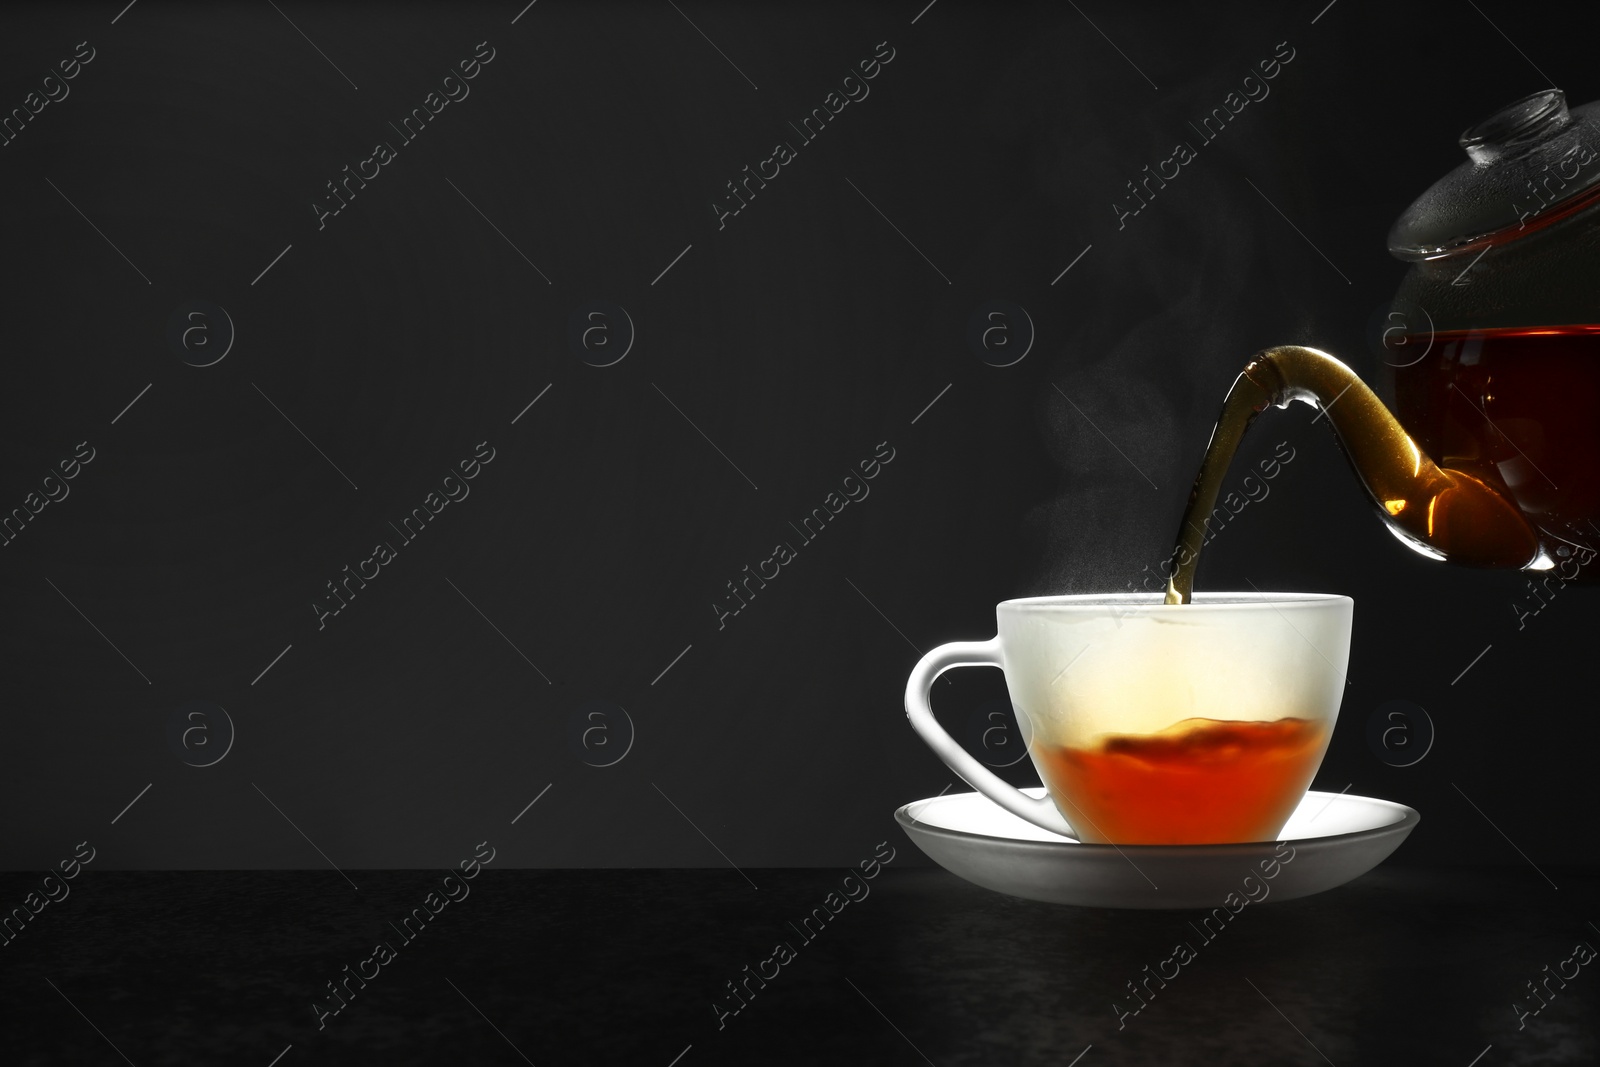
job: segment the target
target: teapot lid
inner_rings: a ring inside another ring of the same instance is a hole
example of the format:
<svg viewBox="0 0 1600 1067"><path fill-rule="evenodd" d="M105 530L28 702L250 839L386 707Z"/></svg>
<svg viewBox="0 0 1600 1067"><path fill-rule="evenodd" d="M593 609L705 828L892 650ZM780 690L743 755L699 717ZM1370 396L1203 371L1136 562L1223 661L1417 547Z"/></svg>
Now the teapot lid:
<svg viewBox="0 0 1600 1067"><path fill-rule="evenodd" d="M1388 235L1388 250L1399 259L1415 261L1472 251L1516 238L1567 216L1594 201L1600 193L1600 100L1569 111L1563 91L1547 88L1504 107L1462 133L1458 141L1470 158L1418 197L1395 222Z"/></svg>

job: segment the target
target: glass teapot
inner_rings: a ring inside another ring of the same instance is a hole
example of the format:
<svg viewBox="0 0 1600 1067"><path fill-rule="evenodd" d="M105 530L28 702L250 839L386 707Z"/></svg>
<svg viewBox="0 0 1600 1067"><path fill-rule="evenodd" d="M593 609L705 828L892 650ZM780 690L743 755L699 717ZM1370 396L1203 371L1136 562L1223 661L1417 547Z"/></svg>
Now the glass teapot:
<svg viewBox="0 0 1600 1067"><path fill-rule="evenodd" d="M1600 100L1569 111L1562 91L1537 92L1502 109L1460 135L1468 160L1425 191L1396 221L1387 239L1392 255L1411 263L1381 330L1384 359L1393 369L1395 414L1343 363L1324 352L1296 345L1265 349L1249 363L1230 390L1191 497L1172 566L1168 598L1188 601L1204 526L1239 438L1257 413L1298 400L1320 407L1388 529L1412 549L1436 559L1473 566L1541 570L1560 567L1563 577L1594 581L1600 568L1584 567L1600 548L1600 206Z"/></svg>

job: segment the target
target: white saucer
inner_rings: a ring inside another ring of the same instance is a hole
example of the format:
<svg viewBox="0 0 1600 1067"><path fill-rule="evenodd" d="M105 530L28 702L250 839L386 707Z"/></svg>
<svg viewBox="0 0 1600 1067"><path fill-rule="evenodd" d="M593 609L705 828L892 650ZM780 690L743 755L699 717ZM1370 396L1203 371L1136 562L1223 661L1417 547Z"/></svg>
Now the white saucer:
<svg viewBox="0 0 1600 1067"><path fill-rule="evenodd" d="M1310 790L1283 829L1283 846L1273 842L1206 845L1105 845L1080 843L1019 819L976 792L952 794L912 802L895 811L895 819L919 848L947 870L980 886L1022 898L1092 907L1151 909L1221 907L1230 893L1265 902L1305 897L1349 882L1386 859L1421 820L1416 810L1390 801ZM1044 795L1043 786L1021 790L1035 799Z"/></svg>

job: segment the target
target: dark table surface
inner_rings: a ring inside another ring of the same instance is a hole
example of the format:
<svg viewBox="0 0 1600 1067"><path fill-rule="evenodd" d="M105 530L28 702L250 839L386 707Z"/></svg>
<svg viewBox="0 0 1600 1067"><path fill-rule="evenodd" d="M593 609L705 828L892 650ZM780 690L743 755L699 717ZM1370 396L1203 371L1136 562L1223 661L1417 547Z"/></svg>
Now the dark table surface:
<svg viewBox="0 0 1600 1067"><path fill-rule="evenodd" d="M899 843L899 856L807 941L794 925L844 885L847 871L809 869L689 870L485 870L407 942L396 926L443 883L444 871L383 870L204 872L82 871L65 898L41 908L0 951L6 1064L539 1064L939 1064L1249 1064L1398 1064L1600 1064L1600 966L1567 963L1579 941L1600 947L1599 875L1559 869L1435 869L1386 865L1342 888L1311 898L1250 906L1209 943L1190 926L1199 913L1077 909L998 896L937 869L910 866L912 846ZM1185 940L1196 955L1134 1015L1128 984L1161 964ZM336 1007L326 988L346 967L375 975L319 1023L312 1004ZM1521 1027L1513 1003L1536 1007L1525 983L1578 968ZM773 976L737 1010L726 983L746 981L745 967ZM39 875L0 875L6 906L21 905ZM394 951L388 963L365 963L380 940Z"/></svg>

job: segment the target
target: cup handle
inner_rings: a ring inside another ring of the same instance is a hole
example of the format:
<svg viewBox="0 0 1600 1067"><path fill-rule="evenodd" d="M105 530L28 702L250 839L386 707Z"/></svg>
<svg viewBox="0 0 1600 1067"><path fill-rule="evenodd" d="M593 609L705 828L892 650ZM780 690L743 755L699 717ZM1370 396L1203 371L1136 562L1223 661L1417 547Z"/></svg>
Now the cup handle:
<svg viewBox="0 0 1600 1067"><path fill-rule="evenodd" d="M986 641L948 643L937 647L922 657L909 676L905 696L907 716L916 732L947 765L976 790L1009 812L1039 827L1076 839L1075 833L1048 797L1036 799L1027 796L992 772L952 739L934 718L930 703L930 690L937 678L948 669L961 666L985 666L1002 667L1000 638Z"/></svg>

